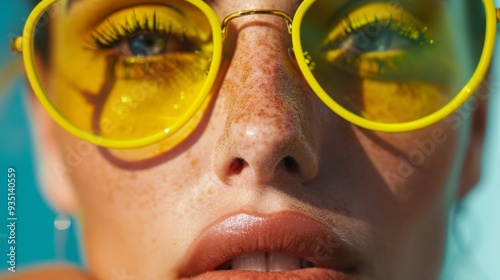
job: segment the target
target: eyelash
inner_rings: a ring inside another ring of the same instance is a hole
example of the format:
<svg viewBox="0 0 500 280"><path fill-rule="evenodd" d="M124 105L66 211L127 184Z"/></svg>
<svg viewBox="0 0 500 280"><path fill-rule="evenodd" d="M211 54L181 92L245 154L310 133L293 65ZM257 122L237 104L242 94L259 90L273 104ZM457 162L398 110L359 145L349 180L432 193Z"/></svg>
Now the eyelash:
<svg viewBox="0 0 500 280"><path fill-rule="evenodd" d="M176 67L170 62L162 58L147 57L137 60L137 57L127 57L120 53L120 45L131 39L143 34L155 34L177 43L181 42L192 48L197 48L196 43L193 43L184 30L183 26L178 26L173 30L172 22L166 23L165 19L158 20L156 12L146 14L142 17L138 18L134 9L132 16L126 17L124 21L117 23L110 19L105 26L93 31L86 43L85 49L99 53L105 51L118 58L114 67L116 76L127 80L136 79L141 79L147 76L154 79L165 73L156 73L159 71L168 71Z"/></svg>
<svg viewBox="0 0 500 280"><path fill-rule="evenodd" d="M348 37L364 33L368 38L373 39L386 32L393 32L404 38L409 40L415 44L411 47L420 47L423 49L434 44L434 40L431 40L427 35L428 28L424 27L420 29L416 29L414 23L405 23L401 20L397 21L392 18L388 18L382 20L376 17L369 21L367 14L364 21L359 18L353 19L348 16L344 19L344 26L343 28L344 34L341 39L329 40L323 45L322 50L325 51L338 48L341 43ZM393 79L395 78L390 76L396 73L382 73L387 64L399 67L410 67L407 60L408 56L400 54L390 58L385 57L383 58L374 56L370 57L363 57L363 51L354 47L346 50L346 54L340 63L343 68L356 71L362 63L373 65L376 70L372 73L379 78L385 77ZM370 36L370 30L377 31L377 33Z"/></svg>
<svg viewBox="0 0 500 280"><path fill-rule="evenodd" d="M421 46L428 44L431 40L426 36L427 29L425 26L422 30L418 30L412 27L412 23L408 24L404 24L401 20L396 23L392 17L385 20L380 20L376 15L371 23L367 18L367 16L365 16L367 24L358 23L359 27L353 27L353 20L348 16L346 16L344 31L346 33L346 37L350 35L358 33L371 28L379 29L383 31L391 31L395 32L399 35L416 43ZM357 22L361 22L358 18Z"/></svg>
<svg viewBox="0 0 500 280"><path fill-rule="evenodd" d="M155 12L154 11L152 17L145 14L142 19L138 19L134 10L131 20L128 18L125 19L125 23L121 23L117 24L109 20L107 26L101 30L96 30L91 34L89 42L91 49L98 50L108 50L114 48L125 40L144 33L152 32L159 34L168 38L172 33L172 28L171 24L168 25L159 23ZM180 38L185 38L187 34L182 33Z"/></svg>

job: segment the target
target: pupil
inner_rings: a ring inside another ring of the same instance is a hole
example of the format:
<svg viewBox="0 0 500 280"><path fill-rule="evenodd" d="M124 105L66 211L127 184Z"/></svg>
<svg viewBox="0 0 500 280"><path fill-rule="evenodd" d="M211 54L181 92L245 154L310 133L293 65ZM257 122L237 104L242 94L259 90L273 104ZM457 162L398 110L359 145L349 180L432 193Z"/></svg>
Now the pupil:
<svg viewBox="0 0 500 280"><path fill-rule="evenodd" d="M153 46L154 46L155 40L152 36L148 35L145 35L143 41L144 41L144 45L150 48Z"/></svg>

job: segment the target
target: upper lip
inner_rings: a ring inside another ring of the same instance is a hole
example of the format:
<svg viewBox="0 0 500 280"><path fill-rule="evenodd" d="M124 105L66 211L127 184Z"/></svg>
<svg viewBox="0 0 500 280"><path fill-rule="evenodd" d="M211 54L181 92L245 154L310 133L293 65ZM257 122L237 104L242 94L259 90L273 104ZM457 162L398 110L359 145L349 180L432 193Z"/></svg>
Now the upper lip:
<svg viewBox="0 0 500 280"><path fill-rule="evenodd" d="M205 228L194 241L180 270L181 277L191 277L213 270L224 263L236 257L255 252L275 252L301 258L321 268L350 272L355 272L359 261L356 253L341 238L322 223L304 214L288 211L270 214L240 213L231 214L222 218Z"/></svg>

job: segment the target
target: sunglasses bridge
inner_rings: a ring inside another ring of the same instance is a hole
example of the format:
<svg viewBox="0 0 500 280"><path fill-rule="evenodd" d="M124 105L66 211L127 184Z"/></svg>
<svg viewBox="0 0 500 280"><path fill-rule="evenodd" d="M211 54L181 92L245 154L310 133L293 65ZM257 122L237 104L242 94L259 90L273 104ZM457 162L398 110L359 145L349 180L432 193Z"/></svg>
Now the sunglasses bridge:
<svg viewBox="0 0 500 280"><path fill-rule="evenodd" d="M244 10L232 13L225 17L223 21L221 26L222 34L223 39L226 38L227 32L227 27L229 23L232 19L238 18L244 16L255 15L259 14L270 15L274 15L282 17L284 19L288 29L288 33L292 35L292 19L289 15L282 11L269 9L255 9L251 10Z"/></svg>

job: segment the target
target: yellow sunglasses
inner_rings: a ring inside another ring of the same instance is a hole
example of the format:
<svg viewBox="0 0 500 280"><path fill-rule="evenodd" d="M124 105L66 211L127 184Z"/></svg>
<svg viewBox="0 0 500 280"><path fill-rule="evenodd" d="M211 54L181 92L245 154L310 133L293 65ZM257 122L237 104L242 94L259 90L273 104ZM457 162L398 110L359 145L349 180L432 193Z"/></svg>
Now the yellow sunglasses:
<svg viewBox="0 0 500 280"><path fill-rule="evenodd" d="M353 124L368 129L386 132L400 132L420 129L441 120L459 108L476 90L486 73L491 59L499 14L491 0L464 1L408 0L390 1L306 0L301 3L293 17L281 11L265 9L238 11L220 19L208 4L200 0L155 0L99 1L43 0L34 9L27 20L22 37L13 40L13 50L22 52L28 80L42 105L56 122L75 136L97 145L112 148L135 148L166 140L172 148L193 132L209 104L220 69L224 37L231 35L227 28L232 20L244 16L258 14L282 17L292 38L293 52L303 76L313 91L332 111Z"/></svg>

